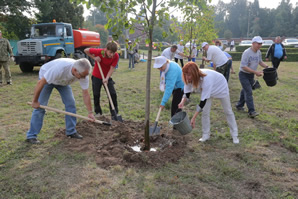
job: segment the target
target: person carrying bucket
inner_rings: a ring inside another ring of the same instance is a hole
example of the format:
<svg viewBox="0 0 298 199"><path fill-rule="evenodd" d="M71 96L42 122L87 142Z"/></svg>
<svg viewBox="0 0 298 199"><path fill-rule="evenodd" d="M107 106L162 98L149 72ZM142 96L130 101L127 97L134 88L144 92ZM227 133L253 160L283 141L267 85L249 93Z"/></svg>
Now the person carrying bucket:
<svg viewBox="0 0 298 199"><path fill-rule="evenodd" d="M169 60L165 57L163 56L159 56L155 58L155 62L153 66L153 68L159 69L161 73L160 78L160 90L164 93L160 106L161 109L164 109L164 107L167 102L171 96L172 95L173 95L172 100L171 112L171 116L172 116L177 112L181 111L181 109L178 109L178 105L180 102L184 93L183 91L184 85L184 84L182 80L182 71L180 66L175 62Z"/></svg>
<svg viewBox="0 0 298 199"><path fill-rule="evenodd" d="M195 126L196 118L201 111L202 113L202 121L201 119L202 126L202 130L203 134L199 141L204 142L210 138L210 111L213 98L219 99L221 102L230 129L230 133L233 139L234 144L239 144L238 133L238 129L234 114L231 107L229 92L228 84L225 78L222 74L210 69L201 69L193 62L189 62L183 67L182 72L183 72L184 90L185 95L183 97L178 107L182 109L188 97L187 94L193 93L193 91L201 93L201 99L200 104L197 105L196 111L191 121L191 125L194 129Z"/></svg>
<svg viewBox="0 0 298 199"><path fill-rule="evenodd" d="M252 89L254 82L254 75L258 76L258 77L263 75L263 72L257 70L258 65L260 65L265 68L268 68L268 64L267 66L262 60L262 55L260 49L262 45L263 41L261 37L259 36L255 36L252 40L252 46L244 51L242 54L240 66L239 79L242 86L242 90L241 91L239 100L236 105L237 110L242 111L244 111L244 104L246 103L248 110L248 116L252 118L253 118L260 114L255 111L253 97L252 93Z"/></svg>

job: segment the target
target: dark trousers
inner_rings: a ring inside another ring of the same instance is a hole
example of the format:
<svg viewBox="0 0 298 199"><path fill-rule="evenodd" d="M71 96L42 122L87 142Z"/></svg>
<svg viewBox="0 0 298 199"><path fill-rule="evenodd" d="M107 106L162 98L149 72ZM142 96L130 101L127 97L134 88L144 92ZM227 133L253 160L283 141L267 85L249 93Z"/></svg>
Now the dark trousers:
<svg viewBox="0 0 298 199"><path fill-rule="evenodd" d="M183 60L184 59L179 59L181 64L182 69L184 65ZM178 58L174 58L176 63L178 63Z"/></svg>
<svg viewBox="0 0 298 199"><path fill-rule="evenodd" d="M272 64L274 68L278 69L279 65L281 60L275 57L273 57L272 60Z"/></svg>
<svg viewBox="0 0 298 199"><path fill-rule="evenodd" d="M172 95L173 95L172 100L171 112L171 116L175 115L175 113L179 112L182 110L178 108L178 105L181 101L184 93L182 89L180 88L173 90Z"/></svg>
<svg viewBox="0 0 298 199"><path fill-rule="evenodd" d="M228 60L224 65L217 67L216 66L216 71L222 74L223 74L227 81L228 81L228 77L229 78L227 74L228 66L228 64L231 62L228 62L232 60Z"/></svg>
<svg viewBox="0 0 298 199"><path fill-rule="evenodd" d="M100 104L100 96L101 88L103 85L102 79L97 78L93 76L92 77L92 84L94 103L95 113L98 114L102 114L102 110ZM109 78L108 83L107 85L113 102L116 112L117 114L118 112L117 95L114 86L115 82L111 79L113 78ZM109 105L110 111L112 116L114 116L114 111L113 113L112 108L110 102Z"/></svg>

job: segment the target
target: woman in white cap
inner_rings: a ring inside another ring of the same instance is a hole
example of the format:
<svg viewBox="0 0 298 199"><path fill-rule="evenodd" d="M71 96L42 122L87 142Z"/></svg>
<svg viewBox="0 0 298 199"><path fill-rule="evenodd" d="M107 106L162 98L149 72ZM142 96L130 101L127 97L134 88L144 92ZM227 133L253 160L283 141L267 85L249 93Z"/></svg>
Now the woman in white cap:
<svg viewBox="0 0 298 199"><path fill-rule="evenodd" d="M160 106L161 109L164 109L164 107L167 102L171 96L172 95L173 95L172 100L171 112L171 116L172 116L177 112L181 111L181 109L178 109L178 105L181 100L184 93L183 91L184 85L183 81L182 80L182 71L180 66L176 63L172 61L169 61L166 57L162 56L159 56L155 58L155 62L153 68L155 68L161 71L160 82L160 90L164 92L164 93Z"/></svg>
<svg viewBox="0 0 298 199"><path fill-rule="evenodd" d="M201 69L193 62L188 62L182 69L183 74L184 88L184 93L189 94L193 92L197 92L201 93L201 100L199 105L197 105L196 112L191 120L191 124L194 129L195 126L196 118L201 111L202 113L202 130L203 134L199 141L204 142L210 138L210 111L213 98L219 99L221 102L230 129L230 133L233 139L233 143L237 144L239 143L238 134L238 129L234 114L231 107L229 92L228 83L223 75L213 70L205 69ZM187 95L184 95L182 100L178 107L182 109L184 106L184 104L187 100Z"/></svg>

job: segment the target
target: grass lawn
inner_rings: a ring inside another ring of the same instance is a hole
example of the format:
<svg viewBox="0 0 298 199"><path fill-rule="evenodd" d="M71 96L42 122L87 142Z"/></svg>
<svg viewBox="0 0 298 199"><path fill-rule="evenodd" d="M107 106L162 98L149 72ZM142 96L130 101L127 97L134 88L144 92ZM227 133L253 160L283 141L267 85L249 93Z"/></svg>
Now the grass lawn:
<svg viewBox="0 0 298 199"><path fill-rule="evenodd" d="M293 199L298 197L298 133L298 70L297 63L291 62L282 62L279 69L279 79L277 85L273 87L267 87L262 78L258 78L262 88L253 92L256 111L261 114L255 119L249 118L246 113L236 111L234 106L238 99L241 87L238 78L239 62L232 63L237 74L231 74L229 84L231 100L239 130L240 145L234 145L229 134L228 126L219 101L214 99L211 111L211 139L203 144L198 141L201 136L200 119L198 116L197 126L191 133L187 135L189 148L184 157L175 163L169 163L158 169L149 169L126 168L119 165L104 169L96 165L94 158L86 153L79 153L66 150L62 144L53 139L54 133L59 129L65 128L64 116L53 112L48 112L41 132L37 137L44 143L40 145L29 145L25 143L26 133L30 124L32 109L26 102L31 101L38 76L38 67L31 73L22 73L17 66L11 65L13 85L0 85L0 198L6 199L15 198L113 198L154 198L158 199L167 198L236 198L282 198ZM137 63L135 70L128 70L128 60L120 60L118 69L113 75L118 96L119 112L125 120L144 121L145 111L146 63ZM150 124L154 122L163 93L159 92L159 70L151 69L151 105ZM82 99L82 94L79 84L75 82L72 86L77 106L77 113L86 116L87 112ZM49 106L64 110L58 91L54 90L50 99ZM199 99L199 95L191 95L192 102L184 109L191 118ZM170 118L170 103L167 103L166 110L161 113L160 124L167 125ZM102 100L103 112L108 116L108 101L102 89Z"/></svg>

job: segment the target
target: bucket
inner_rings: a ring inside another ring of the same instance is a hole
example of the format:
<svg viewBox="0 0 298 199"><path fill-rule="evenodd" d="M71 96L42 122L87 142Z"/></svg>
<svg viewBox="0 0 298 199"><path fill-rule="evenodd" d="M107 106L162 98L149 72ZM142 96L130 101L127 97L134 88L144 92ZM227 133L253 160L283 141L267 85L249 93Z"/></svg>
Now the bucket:
<svg viewBox="0 0 298 199"><path fill-rule="evenodd" d="M277 77L277 73L275 68L265 68L267 69L263 69L263 74L264 72L263 78L266 83L267 86L271 86L271 87L276 85L277 81L276 82Z"/></svg>
<svg viewBox="0 0 298 199"><path fill-rule="evenodd" d="M177 113L171 118L170 123L170 124L174 125L174 128L179 131L182 135L185 135L191 132L192 130L192 129L189 118L187 116L186 112L184 112L182 111Z"/></svg>

